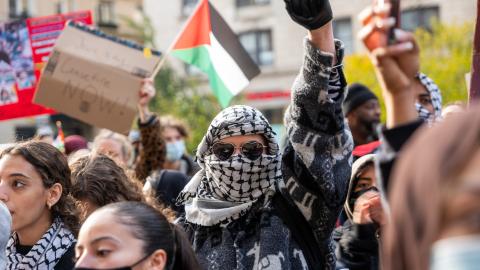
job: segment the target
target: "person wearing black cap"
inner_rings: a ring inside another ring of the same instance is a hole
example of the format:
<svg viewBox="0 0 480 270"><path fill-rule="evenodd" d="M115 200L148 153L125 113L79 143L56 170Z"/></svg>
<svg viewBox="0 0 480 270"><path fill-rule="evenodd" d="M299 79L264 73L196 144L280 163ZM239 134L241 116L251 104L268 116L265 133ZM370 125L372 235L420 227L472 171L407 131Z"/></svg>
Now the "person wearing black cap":
<svg viewBox="0 0 480 270"><path fill-rule="evenodd" d="M376 127L380 122L380 117L381 113L378 99L372 91L362 84L355 83L349 86L344 100L342 105L344 113L353 136L355 146L366 144L374 141L378 139L376 131Z"/></svg>

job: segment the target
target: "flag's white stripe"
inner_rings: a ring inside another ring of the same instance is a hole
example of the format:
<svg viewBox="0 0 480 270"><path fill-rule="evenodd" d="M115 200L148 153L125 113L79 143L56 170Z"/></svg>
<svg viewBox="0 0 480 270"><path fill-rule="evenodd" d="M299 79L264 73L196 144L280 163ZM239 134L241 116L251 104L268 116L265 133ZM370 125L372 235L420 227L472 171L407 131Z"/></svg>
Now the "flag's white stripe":
<svg viewBox="0 0 480 270"><path fill-rule="evenodd" d="M250 84L248 79L235 61L229 54L222 46L211 32L210 37L211 45L207 45L206 47L209 53L210 58L217 74L221 79L225 85L230 91L234 95L236 95L246 87Z"/></svg>

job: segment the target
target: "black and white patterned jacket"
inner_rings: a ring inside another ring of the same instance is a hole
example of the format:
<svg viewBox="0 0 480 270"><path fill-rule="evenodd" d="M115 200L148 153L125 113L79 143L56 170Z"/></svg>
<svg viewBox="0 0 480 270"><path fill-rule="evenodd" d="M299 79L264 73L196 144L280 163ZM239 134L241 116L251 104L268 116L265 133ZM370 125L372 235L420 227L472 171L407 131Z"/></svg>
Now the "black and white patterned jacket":
<svg viewBox="0 0 480 270"><path fill-rule="evenodd" d="M284 151L282 168L283 180L278 183L276 196L282 196L293 212L299 213L298 223L308 228L315 239L319 249L316 255L321 263L314 268L335 269L335 259L332 235L336 220L344 204L351 172L351 154L353 143L350 132L344 122L341 106L346 83L340 64L332 68L333 56L317 49L306 39L304 44L306 53L303 66L293 86L292 93L292 102L286 114L286 122L288 142ZM205 227L189 223L184 220L180 221L190 238L201 265L206 269L309 269L301 244L297 243L289 227L285 223L285 213L280 214L274 203L262 204L253 205L248 213L224 227L220 226ZM336 47L338 63L342 63L343 55L342 42L336 41Z"/></svg>

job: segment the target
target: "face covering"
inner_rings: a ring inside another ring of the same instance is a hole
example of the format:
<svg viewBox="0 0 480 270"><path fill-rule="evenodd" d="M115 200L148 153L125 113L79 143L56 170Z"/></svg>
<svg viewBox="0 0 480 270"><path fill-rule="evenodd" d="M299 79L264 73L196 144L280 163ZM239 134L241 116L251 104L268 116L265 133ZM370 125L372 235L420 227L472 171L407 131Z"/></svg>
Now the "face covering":
<svg viewBox="0 0 480 270"><path fill-rule="evenodd" d="M178 141L170 143L167 143L166 147L167 153L166 157L168 161L172 162L180 160L183 155L185 152L185 142L182 140L178 140Z"/></svg>
<svg viewBox="0 0 480 270"><path fill-rule="evenodd" d="M252 161L242 155L235 155L224 161L219 160L215 155L211 155L206 158L206 175L211 180L210 187L218 199L234 202L250 202L262 196L272 185L278 178L278 172L280 168L280 159L278 155L264 155L256 160Z"/></svg>
<svg viewBox="0 0 480 270"><path fill-rule="evenodd" d="M140 264L148 258L151 254L148 254L148 255L144 257L135 263L133 265L129 266L114 268L95 268L79 267L75 267L74 270L130 270L134 268L136 266Z"/></svg>
<svg viewBox="0 0 480 270"><path fill-rule="evenodd" d="M480 235L471 235L469 236L465 236L442 239L434 243L431 251L430 270L448 270L452 269L463 270L470 270L479 269L480 263Z"/></svg>

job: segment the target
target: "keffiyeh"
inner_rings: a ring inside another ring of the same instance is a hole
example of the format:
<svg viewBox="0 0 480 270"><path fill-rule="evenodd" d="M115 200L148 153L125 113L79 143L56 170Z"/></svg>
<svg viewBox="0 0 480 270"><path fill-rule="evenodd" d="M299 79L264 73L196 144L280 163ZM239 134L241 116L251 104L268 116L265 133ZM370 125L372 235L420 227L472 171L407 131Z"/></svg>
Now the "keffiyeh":
<svg viewBox="0 0 480 270"><path fill-rule="evenodd" d="M256 201L274 192L273 184L281 178L281 157L275 135L270 125L264 116L256 109L246 106L233 106L222 111L212 122L205 136L199 145L196 157L201 170L195 175L179 196L176 204L185 204L186 221L205 226L211 226L217 224L227 224L246 213ZM234 155L224 162L220 160L210 151L213 144L224 138L235 136L248 135L261 134L267 141L268 153L262 155L259 159L252 161L242 155Z"/></svg>
<svg viewBox="0 0 480 270"><path fill-rule="evenodd" d="M7 269L53 269L70 247L75 244L75 237L64 225L59 219L56 219L48 230L43 236L32 248L25 256L17 252L16 247L18 243L18 237L15 233L11 236L7 246L6 254L8 259Z"/></svg>
<svg viewBox="0 0 480 270"><path fill-rule="evenodd" d="M425 88L426 88L431 97L432 103L434 110L434 115L429 111L418 102L415 104L420 119L430 122L434 122L438 119L441 119L442 111L442 97L438 86L428 77L424 73L419 73L417 77Z"/></svg>

